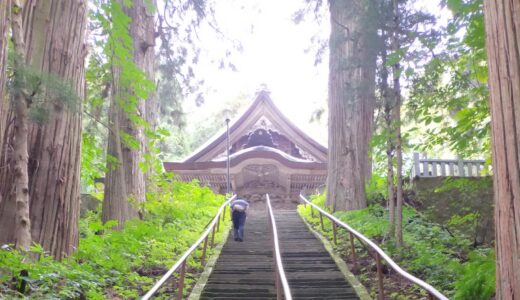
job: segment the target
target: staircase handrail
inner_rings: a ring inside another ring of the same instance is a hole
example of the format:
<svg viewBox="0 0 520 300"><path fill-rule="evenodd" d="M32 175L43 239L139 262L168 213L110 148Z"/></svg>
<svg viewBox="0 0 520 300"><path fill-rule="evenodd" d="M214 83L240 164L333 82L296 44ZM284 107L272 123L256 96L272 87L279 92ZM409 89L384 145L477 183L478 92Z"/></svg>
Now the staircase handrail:
<svg viewBox="0 0 520 300"><path fill-rule="evenodd" d="M334 239L336 239L336 224L347 230L351 235L351 245L353 249L353 245L352 234L361 242L363 242L370 248L376 252L376 257L379 280L379 296L381 300L384 293L383 288L382 271L380 259L385 260L387 264L404 278L419 286L428 292L430 299L436 298L442 300L447 300L449 299L432 286L429 284L405 271L395 262L378 246L368 238L334 216L308 200L304 196L300 194L300 199L306 203L317 209L320 214L320 219L323 227L323 224L321 216L324 215L333 223L334 235Z"/></svg>
<svg viewBox="0 0 520 300"><path fill-rule="evenodd" d="M191 246L181 257L142 298L142 300L149 300L165 282L180 268L179 289L177 293L177 298L178 300L182 299L182 293L183 289L186 264L188 258L198 247L203 242L204 242L201 266L203 266L206 252L206 249L210 232L212 233L210 247L213 247L215 231L218 231L220 223L220 215L223 214L223 220L225 217L225 210L229 203L236 198L236 194L235 194L223 203L220 207L215 216L204 232L196 242L191 245Z"/></svg>
<svg viewBox="0 0 520 300"><path fill-rule="evenodd" d="M281 256L278 237L277 228L271 204L269 195L266 193L266 202L268 215L269 219L270 227L272 231L273 247L273 252L275 260L275 282L277 293L277 299L282 299L280 283L283 289L283 293L286 300L292 300L292 297L290 289L285 273Z"/></svg>

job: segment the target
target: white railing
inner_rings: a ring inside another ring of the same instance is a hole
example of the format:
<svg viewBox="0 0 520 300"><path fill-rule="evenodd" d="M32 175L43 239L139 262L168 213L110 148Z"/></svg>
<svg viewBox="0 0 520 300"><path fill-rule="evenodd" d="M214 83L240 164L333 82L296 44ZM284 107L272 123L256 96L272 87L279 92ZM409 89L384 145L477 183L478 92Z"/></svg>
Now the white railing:
<svg viewBox="0 0 520 300"><path fill-rule="evenodd" d="M292 296L291 292L285 273L283 265L279 243L277 228L275 219L269 196L270 195L266 194L266 205L268 215L268 219L270 227L272 233L273 253L275 273L275 283L277 298L277 300L285 299L286 300L292 300Z"/></svg>
<svg viewBox="0 0 520 300"><path fill-rule="evenodd" d="M183 298L184 281L186 273L186 266L188 258L192 255L201 244L203 244L203 252L201 258L201 266L204 266L208 244L208 240L210 237L210 248L214 246L214 241L216 232L219 231L221 218L225 221L225 211L230 202L234 200L238 196L234 195L225 201L221 206L213 219L206 228L206 229L199 238L189 249L185 251L181 257L161 278L140 300L149 300L159 289L175 272L179 273L177 284L178 288L175 296L170 294L170 298L174 298L178 300L182 300Z"/></svg>
<svg viewBox="0 0 520 300"><path fill-rule="evenodd" d="M310 205L313 218L314 216L314 208L318 211L320 219L320 223L323 230L325 230L324 226L323 217L328 218L332 224L334 242L337 243L337 235L338 227L345 229L349 233L352 259L355 268L357 268L357 264L356 252L354 244L354 239L356 239L369 251L369 255L374 255L375 257L377 267L378 295L379 300L385 299L385 295L383 273L383 262L399 274L404 279L417 285L426 291L430 300L436 299L443 300L447 300L449 299L432 286L424 281L412 275L403 269L378 246L368 238L345 223L310 201L300 194L300 198L303 202L304 205Z"/></svg>
<svg viewBox="0 0 520 300"><path fill-rule="evenodd" d="M413 178L418 177L444 177L448 176L467 177L482 177L484 169L489 174L490 171L486 165L484 160L474 160L452 159L440 159L420 158L419 153L413 153L413 165L411 177Z"/></svg>

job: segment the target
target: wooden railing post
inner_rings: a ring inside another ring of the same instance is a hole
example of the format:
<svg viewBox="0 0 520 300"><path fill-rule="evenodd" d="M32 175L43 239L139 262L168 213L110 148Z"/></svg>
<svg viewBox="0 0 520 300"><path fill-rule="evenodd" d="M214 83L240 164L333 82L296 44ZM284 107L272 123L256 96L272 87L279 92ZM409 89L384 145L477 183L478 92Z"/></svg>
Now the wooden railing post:
<svg viewBox="0 0 520 300"><path fill-rule="evenodd" d="M212 228L212 232L211 239L210 248L213 248L214 246L215 229L215 227Z"/></svg>
<svg viewBox="0 0 520 300"><path fill-rule="evenodd" d="M352 258L354 266L354 269L357 270L357 263L356 252L354 242L354 237L352 233L350 232L349 231L350 241L352 256Z"/></svg>
<svg viewBox="0 0 520 300"><path fill-rule="evenodd" d="M207 249L208 239L207 235L206 238L204 240L203 248L203 252L201 258L201 266L204 267L206 255Z"/></svg>
<svg viewBox="0 0 520 300"><path fill-rule="evenodd" d="M323 231L325 231L323 219L322 213L320 212L319 211L320 221L321 227Z"/></svg>
<svg viewBox="0 0 520 300"><path fill-rule="evenodd" d="M184 260L181 267L179 278L179 284L178 289L177 300L182 300L183 296L184 279L185 275L186 267L186 260Z"/></svg>
<svg viewBox="0 0 520 300"><path fill-rule="evenodd" d="M219 220L217 220L216 231L219 232L220 226L220 217L216 218Z"/></svg>
<svg viewBox="0 0 520 300"><path fill-rule="evenodd" d="M333 230L333 240L335 245L337 245L337 225L331 218L330 220L332 224Z"/></svg>
<svg viewBox="0 0 520 300"><path fill-rule="evenodd" d="M383 283L383 266L381 263L381 256L376 251L377 276L377 278L379 289L379 294L377 295L377 299L381 300L385 299L385 289Z"/></svg>
<svg viewBox="0 0 520 300"><path fill-rule="evenodd" d="M378 295L378 299L380 300L384 300L384 292L383 277L383 273L381 259L380 254L376 252L376 262L377 266L378 286L379 291Z"/></svg>

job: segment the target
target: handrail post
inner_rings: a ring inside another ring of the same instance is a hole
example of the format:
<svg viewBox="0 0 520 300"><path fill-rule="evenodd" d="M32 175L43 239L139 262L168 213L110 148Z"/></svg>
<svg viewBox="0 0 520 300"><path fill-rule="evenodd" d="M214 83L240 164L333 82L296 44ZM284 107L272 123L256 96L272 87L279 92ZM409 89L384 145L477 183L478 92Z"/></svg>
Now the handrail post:
<svg viewBox="0 0 520 300"><path fill-rule="evenodd" d="M354 242L354 237L352 233L350 232L349 231L350 240L351 250L353 263L354 265L354 270L357 270L357 263L356 252Z"/></svg>
<svg viewBox="0 0 520 300"><path fill-rule="evenodd" d="M311 217L314 218L314 210L312 204L311 207Z"/></svg>
<svg viewBox="0 0 520 300"><path fill-rule="evenodd" d="M186 260L184 260L181 267L179 279L179 285L178 289L177 300L182 300L183 296L184 280L186 268Z"/></svg>
<svg viewBox="0 0 520 300"><path fill-rule="evenodd" d="M383 277L383 273L381 261L381 257L380 257L379 253L376 252L376 262L377 266L378 284L379 289L378 298L379 300L383 300L384 298L384 294Z"/></svg>
<svg viewBox="0 0 520 300"><path fill-rule="evenodd" d="M208 241L208 237L206 235L206 238L204 240L203 251L201 259L201 266L204 267L205 260L207 248Z"/></svg>
<svg viewBox="0 0 520 300"><path fill-rule="evenodd" d="M216 231L219 232L220 228L220 216L217 217Z"/></svg>
<svg viewBox="0 0 520 300"><path fill-rule="evenodd" d="M215 229L215 226L213 226L212 231L211 239L210 248L213 248L214 246Z"/></svg>
<svg viewBox="0 0 520 300"><path fill-rule="evenodd" d="M281 284L280 279L278 267L276 265L276 261L274 266L275 270L275 284L277 300L279 300L283 299L282 294Z"/></svg>
<svg viewBox="0 0 520 300"><path fill-rule="evenodd" d="M333 240L335 245L337 245L337 225L331 218L330 220L332 224L333 230Z"/></svg>
<svg viewBox="0 0 520 300"><path fill-rule="evenodd" d="M319 212L320 220L321 227L324 232L325 230L323 221L323 217L321 212Z"/></svg>

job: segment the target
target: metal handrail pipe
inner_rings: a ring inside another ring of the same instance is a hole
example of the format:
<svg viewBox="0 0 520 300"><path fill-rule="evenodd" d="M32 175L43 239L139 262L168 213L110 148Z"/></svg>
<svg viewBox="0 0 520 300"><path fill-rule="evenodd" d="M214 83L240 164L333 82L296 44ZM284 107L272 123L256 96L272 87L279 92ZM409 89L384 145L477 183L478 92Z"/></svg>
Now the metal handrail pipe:
<svg viewBox="0 0 520 300"><path fill-rule="evenodd" d="M449 300L449 299L432 286L429 284L405 271L386 254L382 249L369 239L354 229L331 214L325 211L321 208L315 204L311 202L301 195L300 194L300 199L309 204L315 208L321 213L328 217L328 218L347 230L348 231L367 244L371 248L380 255L380 257L386 261L388 265L403 277L408 280L416 284L424 289L432 295L441 300Z"/></svg>
<svg viewBox="0 0 520 300"><path fill-rule="evenodd" d="M292 300L292 297L290 289L285 273L283 266L280 249L277 230L276 224L269 196L270 195L266 194L266 199L268 212L273 233L273 238L275 254L275 259L279 278L282 284L285 300Z"/></svg>
<svg viewBox="0 0 520 300"><path fill-rule="evenodd" d="M222 204L212 221L197 241L186 251L184 253L181 257L161 278L141 299L146 300L150 299L156 292L172 275L183 263L197 248L209 235L219 220L221 214L225 209L230 202L236 198L236 195L234 195Z"/></svg>

